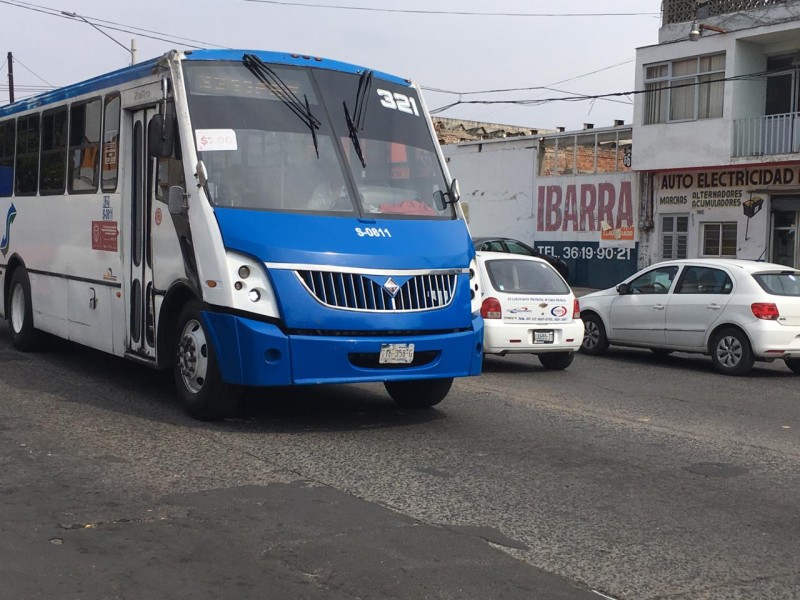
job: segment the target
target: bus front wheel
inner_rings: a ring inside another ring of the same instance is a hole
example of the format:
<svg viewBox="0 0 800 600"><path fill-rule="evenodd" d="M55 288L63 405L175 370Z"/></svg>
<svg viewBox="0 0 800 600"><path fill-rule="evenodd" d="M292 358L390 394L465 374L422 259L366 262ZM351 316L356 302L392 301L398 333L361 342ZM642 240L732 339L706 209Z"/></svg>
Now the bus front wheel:
<svg viewBox="0 0 800 600"><path fill-rule="evenodd" d="M233 413L238 406L241 394L241 388L223 383L217 362L216 353L206 333L201 316L199 303L191 302L182 309L178 322L176 349L173 371L176 387L184 408L190 416L203 421L221 420Z"/></svg>
<svg viewBox="0 0 800 600"><path fill-rule="evenodd" d="M453 378L444 378L442 379L433 379L402 381L388 381L384 383L386 390L398 406L405 408L428 408L440 403L447 395L453 382Z"/></svg>
<svg viewBox="0 0 800 600"><path fill-rule="evenodd" d="M40 334L33 326L33 317L30 282L25 268L20 266L14 272L11 280L8 307L8 316L11 332L12 344L16 349L24 352L32 350L38 345Z"/></svg>

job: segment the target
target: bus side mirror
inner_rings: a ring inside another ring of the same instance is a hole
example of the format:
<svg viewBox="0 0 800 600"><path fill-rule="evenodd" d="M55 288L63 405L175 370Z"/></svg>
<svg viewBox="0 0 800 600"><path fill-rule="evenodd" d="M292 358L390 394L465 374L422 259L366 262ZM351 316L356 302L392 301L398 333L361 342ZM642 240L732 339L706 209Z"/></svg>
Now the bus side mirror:
<svg viewBox="0 0 800 600"><path fill-rule="evenodd" d="M184 203L185 191L179 186L173 186L169 188L168 203L168 209L171 214L181 214L184 208Z"/></svg>
<svg viewBox="0 0 800 600"><path fill-rule="evenodd" d="M174 118L165 118L160 114L156 114L150 120L148 124L148 145L150 158L166 158L172 156L174 144L176 124Z"/></svg>
<svg viewBox="0 0 800 600"><path fill-rule="evenodd" d="M447 200L445 196L445 192L440 190L436 190L433 194L434 202L435 206L439 211L443 211L446 207L447 203Z"/></svg>
<svg viewBox="0 0 800 600"><path fill-rule="evenodd" d="M433 194L436 207L441 211L445 209L448 204L456 204L460 198L460 189L457 180L453 179L449 186L447 191L445 192L438 190Z"/></svg>
<svg viewBox="0 0 800 600"><path fill-rule="evenodd" d="M461 196L460 189L457 179L454 178L451 183L448 189L449 202L454 204L459 201Z"/></svg>

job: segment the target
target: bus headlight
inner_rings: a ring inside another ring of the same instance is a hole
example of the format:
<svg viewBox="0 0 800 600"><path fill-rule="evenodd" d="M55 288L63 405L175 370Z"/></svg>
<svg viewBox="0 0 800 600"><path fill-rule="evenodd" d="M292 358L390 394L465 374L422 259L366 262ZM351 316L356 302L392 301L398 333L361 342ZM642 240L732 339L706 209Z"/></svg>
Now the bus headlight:
<svg viewBox="0 0 800 600"><path fill-rule="evenodd" d="M473 258L470 263L469 270L469 284L470 290L471 310L473 315L480 313L482 300L481 302L482 292L481 294L480 278L477 263L475 258Z"/></svg>
<svg viewBox="0 0 800 600"><path fill-rule="evenodd" d="M231 308L270 317L280 318L277 302L265 265L248 256L228 251L226 255L230 283L231 297Z"/></svg>

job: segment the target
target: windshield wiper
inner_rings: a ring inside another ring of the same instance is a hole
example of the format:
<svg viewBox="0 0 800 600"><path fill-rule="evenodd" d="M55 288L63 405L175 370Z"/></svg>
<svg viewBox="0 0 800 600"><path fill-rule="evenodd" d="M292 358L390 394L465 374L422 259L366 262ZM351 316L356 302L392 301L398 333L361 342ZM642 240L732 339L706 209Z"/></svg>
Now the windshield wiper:
<svg viewBox="0 0 800 600"><path fill-rule="evenodd" d="M373 75L373 71L369 70L365 70L360 77L356 97L353 116L350 115L346 102L343 102L344 111L349 132L349 136L353 143L357 155L361 162L362 167L366 168L366 164L365 160L358 136L358 131L363 130L365 118L367 102L366 101L371 87Z"/></svg>
<svg viewBox="0 0 800 600"><path fill-rule="evenodd" d="M280 77L265 63L257 56L246 53L243 57L243 63L262 84L308 126L310 130L317 158L319 158L319 149L316 131L321 127L321 122L311 112L307 95L303 96L304 103L298 97Z"/></svg>

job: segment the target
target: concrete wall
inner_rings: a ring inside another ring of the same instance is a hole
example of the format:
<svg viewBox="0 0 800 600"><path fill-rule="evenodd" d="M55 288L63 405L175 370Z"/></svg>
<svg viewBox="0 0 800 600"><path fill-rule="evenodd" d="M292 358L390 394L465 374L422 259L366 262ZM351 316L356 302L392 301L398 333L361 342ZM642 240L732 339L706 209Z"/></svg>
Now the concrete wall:
<svg viewBox="0 0 800 600"><path fill-rule="evenodd" d="M442 147L451 175L458 179L463 201L469 203L469 228L473 236L499 236L515 238L532 245L534 241L533 182L536 160L537 138L528 137L523 139L478 142L453 145L446 145Z"/></svg>

